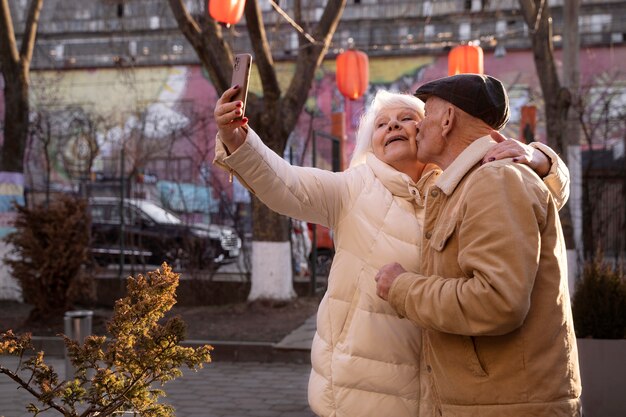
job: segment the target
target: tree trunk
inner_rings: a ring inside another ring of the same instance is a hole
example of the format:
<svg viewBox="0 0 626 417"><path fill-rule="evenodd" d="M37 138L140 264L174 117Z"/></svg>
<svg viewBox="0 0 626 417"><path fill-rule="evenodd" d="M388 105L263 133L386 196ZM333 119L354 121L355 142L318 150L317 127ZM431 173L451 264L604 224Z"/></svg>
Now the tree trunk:
<svg viewBox="0 0 626 417"><path fill-rule="evenodd" d="M4 133L4 141L0 158L0 171L17 172L23 172L23 161L29 126L29 87L26 74L18 69L14 73L11 71L4 71L5 81L4 98L5 96Z"/></svg>
<svg viewBox="0 0 626 417"><path fill-rule="evenodd" d="M317 69L322 62L346 4L346 0L330 0L326 2L322 16L311 29L308 38L299 33L299 46L295 62L294 75L287 89L283 92L280 87L266 34L261 11L257 0L247 0L245 10L247 30L263 90L262 98L249 93L246 111L250 126L256 131L267 146L278 154L283 155L289 134L293 131L306 101ZM291 256L288 221L286 217L275 214L256 200L253 204L253 224L252 289L248 299L253 300L262 298L282 301L294 297L292 279ZM183 0L168 0L172 11L180 29L193 47L206 70L219 96L229 87L232 70L232 51L230 45L224 41L220 26L206 15L195 19L188 13ZM295 20L300 26L299 0L294 0ZM310 42L311 36L315 42Z"/></svg>
<svg viewBox="0 0 626 417"><path fill-rule="evenodd" d="M37 28L43 0L31 0L29 5L23 34L21 47L18 49L15 37L14 27L9 7L8 0L0 0L0 70L4 76L5 86L5 120L4 141L0 157L0 171L16 172L23 173L23 162L29 124L29 71L36 38Z"/></svg>
<svg viewBox="0 0 626 417"><path fill-rule="evenodd" d="M295 297L292 279L293 273L291 246L289 236L290 232L288 218L274 212L256 198L253 198L252 206L253 224L252 267L251 289L248 297L249 301L263 299L281 301L288 301Z"/></svg>
<svg viewBox="0 0 626 417"><path fill-rule="evenodd" d="M252 255L251 290L248 296L249 301L263 299L279 301L287 301L292 299L296 296L293 285L293 272L289 222L288 218L271 210L254 196L252 202L252 214L253 232ZM281 155L286 139L278 129L267 129L259 119L259 115L253 115L251 121L251 126L260 126L256 130L259 135L270 148Z"/></svg>
<svg viewBox="0 0 626 417"><path fill-rule="evenodd" d="M548 144L568 163L568 152L569 138L563 134L567 125L568 110L571 104L571 95L569 90L561 85L557 72L553 51L552 28L548 0L519 0L526 23L529 28L536 70L540 83L544 102L546 131ZM560 210L560 216L567 248L575 248L574 233L569 203Z"/></svg>

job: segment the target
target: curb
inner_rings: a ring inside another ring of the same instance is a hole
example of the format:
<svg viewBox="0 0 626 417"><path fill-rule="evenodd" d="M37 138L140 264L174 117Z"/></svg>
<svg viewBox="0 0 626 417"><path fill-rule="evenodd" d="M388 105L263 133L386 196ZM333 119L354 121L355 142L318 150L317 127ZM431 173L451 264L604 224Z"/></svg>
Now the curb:
<svg viewBox="0 0 626 417"><path fill-rule="evenodd" d="M255 362L266 363L277 362L303 364L310 364L310 349L304 349L277 347L277 343L265 342L191 340L186 340L180 343L182 346L191 347L198 347L209 344L215 349L211 352L212 361L241 362ZM32 336L32 342L36 351L44 351L47 356L60 357L64 357L65 353L65 347L62 338L49 336Z"/></svg>

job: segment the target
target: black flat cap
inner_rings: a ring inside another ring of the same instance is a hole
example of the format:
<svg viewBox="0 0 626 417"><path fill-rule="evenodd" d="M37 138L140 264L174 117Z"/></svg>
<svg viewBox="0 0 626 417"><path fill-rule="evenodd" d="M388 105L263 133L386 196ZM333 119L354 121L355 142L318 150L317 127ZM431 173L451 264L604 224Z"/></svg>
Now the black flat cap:
<svg viewBox="0 0 626 417"><path fill-rule="evenodd" d="M507 122L509 118L509 100L505 89L499 80L488 75L472 74L460 74L452 76L445 77L427 83L416 89L415 96L424 101L431 96L436 96L447 101L473 116L482 120L495 130L502 128Z"/></svg>

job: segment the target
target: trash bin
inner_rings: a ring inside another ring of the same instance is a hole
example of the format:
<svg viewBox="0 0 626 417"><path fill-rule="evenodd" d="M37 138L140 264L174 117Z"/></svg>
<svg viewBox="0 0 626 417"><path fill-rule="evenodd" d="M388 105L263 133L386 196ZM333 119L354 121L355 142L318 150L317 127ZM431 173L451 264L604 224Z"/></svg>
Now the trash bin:
<svg viewBox="0 0 626 417"><path fill-rule="evenodd" d="M81 344L84 342L85 337L91 335L92 331L92 323L93 311L87 310L81 310L77 311L69 311L64 314L64 332L67 337ZM74 369L66 350L65 353L65 363L66 379L72 378L74 374Z"/></svg>

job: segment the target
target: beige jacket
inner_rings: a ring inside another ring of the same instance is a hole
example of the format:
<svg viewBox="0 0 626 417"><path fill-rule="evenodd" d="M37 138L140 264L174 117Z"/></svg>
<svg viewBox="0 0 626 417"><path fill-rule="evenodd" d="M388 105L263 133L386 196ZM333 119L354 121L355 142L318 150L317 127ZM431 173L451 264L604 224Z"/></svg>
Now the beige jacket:
<svg viewBox="0 0 626 417"><path fill-rule="evenodd" d="M331 227L334 231L336 252L329 278L327 291L319 307L316 332L311 353L312 369L309 386L309 403L315 413L324 417L417 416L420 403L420 370L421 332L410 320L399 318L390 305L376 296L374 277L381 266L392 261L400 261L408 271L419 271L423 213L423 204L417 188L429 187L440 172L432 171L416 184L407 176L384 164L369 153L366 163L339 174L317 169L291 166L264 145L251 129L246 142L229 156L218 136L214 163L236 175L257 197L275 211L299 219ZM567 198L568 174L562 162L550 149L545 148L555 163L546 181L552 185L559 197ZM421 404L430 404L425 390L421 395Z"/></svg>
<svg viewBox="0 0 626 417"><path fill-rule="evenodd" d="M572 320L567 280L566 252L556 204L548 189L527 167L504 160L481 166L477 164L493 143L486 137L475 141L442 173L428 193L426 208L422 254L422 275L408 273L398 276L390 291L390 303L401 316L407 317L424 328L424 344L425 366L431 375L431 388L435 399L433 414L458 417L473 416L579 416L581 391L576 342Z"/></svg>

